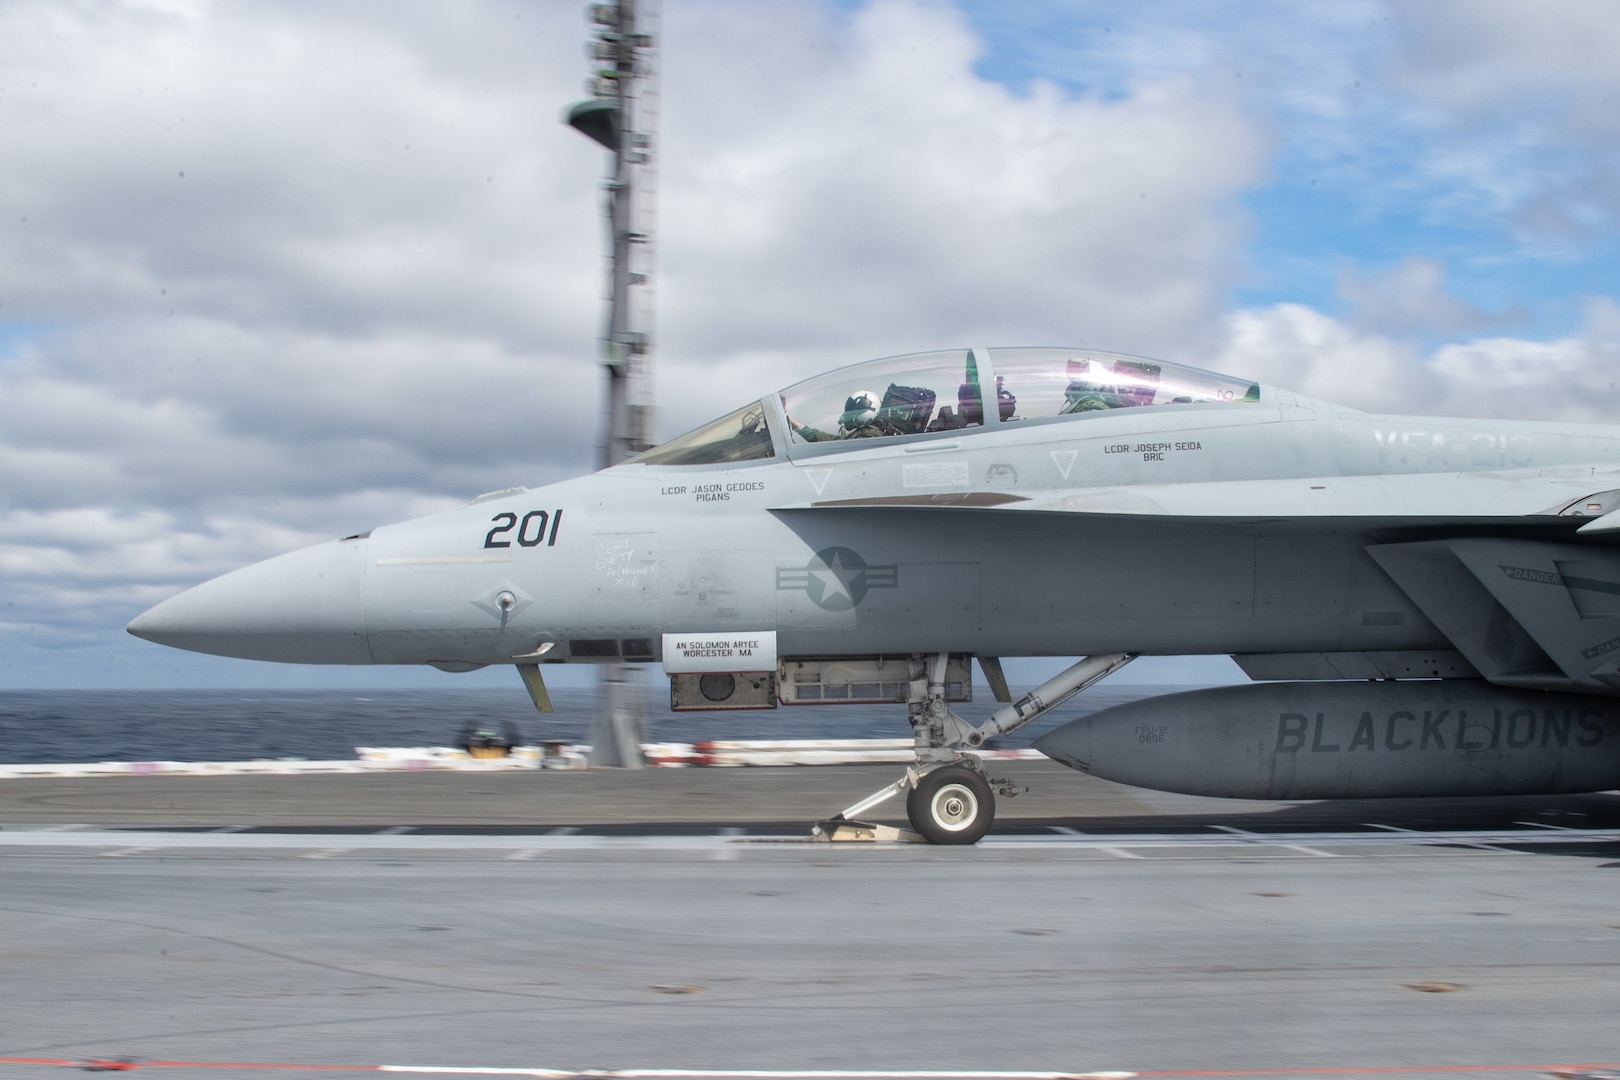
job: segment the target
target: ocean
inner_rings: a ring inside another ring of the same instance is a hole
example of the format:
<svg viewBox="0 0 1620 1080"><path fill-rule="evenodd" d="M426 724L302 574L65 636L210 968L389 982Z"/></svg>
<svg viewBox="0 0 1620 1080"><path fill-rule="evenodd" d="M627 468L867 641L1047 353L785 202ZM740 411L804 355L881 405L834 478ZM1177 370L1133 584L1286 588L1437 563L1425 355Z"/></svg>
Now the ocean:
<svg viewBox="0 0 1620 1080"><path fill-rule="evenodd" d="M557 712L538 714L520 686L512 689L339 691L323 690L68 690L0 691L0 765L114 761L223 761L292 758L315 760L352 760L358 746L450 746L467 727L511 725L522 742L587 742L596 693L592 688L558 688L551 692ZM904 706L799 706L757 711L671 712L665 698L648 701L648 741L687 742L714 739L825 739L910 737ZM1093 687L1028 727L994 743L999 746L1022 746L1058 724L1115 704L1188 687L1122 685ZM997 706L982 688L972 702L953 707L964 717L979 723Z"/></svg>

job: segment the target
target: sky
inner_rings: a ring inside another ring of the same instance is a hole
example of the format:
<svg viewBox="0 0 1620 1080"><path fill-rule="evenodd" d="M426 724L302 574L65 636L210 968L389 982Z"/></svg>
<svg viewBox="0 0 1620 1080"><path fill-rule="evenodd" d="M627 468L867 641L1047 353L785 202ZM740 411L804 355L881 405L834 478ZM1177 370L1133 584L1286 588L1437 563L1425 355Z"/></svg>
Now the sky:
<svg viewBox="0 0 1620 1080"><path fill-rule="evenodd" d="M1060 2L977 0L665 0L661 31L656 348L660 436L669 437L818 370L893 353L976 344L1084 346L1165 357L1375 411L1606 421L1620 404L1620 28L1611 0L1428 0ZM590 471L599 424L603 152L559 121L587 77L585 5L555 0L349 0L245 4L187 0L4 0L0 29L0 688L254 686L508 686L510 672L280 667L178 653L125 635L130 617L188 586L262 557L441 509L511 484L540 485ZM1222 677L1228 660L1138 665L1148 678Z"/></svg>

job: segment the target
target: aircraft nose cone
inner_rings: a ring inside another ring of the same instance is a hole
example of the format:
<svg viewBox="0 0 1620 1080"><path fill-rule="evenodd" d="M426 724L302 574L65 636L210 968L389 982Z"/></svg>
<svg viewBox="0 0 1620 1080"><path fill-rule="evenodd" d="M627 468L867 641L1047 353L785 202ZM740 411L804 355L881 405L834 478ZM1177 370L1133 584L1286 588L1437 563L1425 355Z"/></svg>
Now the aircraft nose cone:
<svg viewBox="0 0 1620 1080"><path fill-rule="evenodd" d="M146 640L191 651L248 659L293 663L368 664L373 662L366 638L362 594L363 569L368 540L363 538L326 543L266 560L205 582L151 608L128 624L128 633Z"/></svg>
<svg viewBox="0 0 1620 1080"><path fill-rule="evenodd" d="M1082 717L1049 732L1033 742L1034 748L1055 761L1084 772L1089 772L1092 758L1092 733L1090 717Z"/></svg>

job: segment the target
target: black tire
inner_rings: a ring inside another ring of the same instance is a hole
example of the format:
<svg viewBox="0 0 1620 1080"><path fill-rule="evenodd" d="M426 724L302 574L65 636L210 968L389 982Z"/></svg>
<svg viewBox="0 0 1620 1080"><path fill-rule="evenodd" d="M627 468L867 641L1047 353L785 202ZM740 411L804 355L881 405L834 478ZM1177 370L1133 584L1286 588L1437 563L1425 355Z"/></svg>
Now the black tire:
<svg viewBox="0 0 1620 1080"><path fill-rule="evenodd" d="M994 797L986 780L971 768L953 765L940 768L928 773L908 795L907 810L912 827L932 844L974 844L986 834L994 821L995 811Z"/></svg>

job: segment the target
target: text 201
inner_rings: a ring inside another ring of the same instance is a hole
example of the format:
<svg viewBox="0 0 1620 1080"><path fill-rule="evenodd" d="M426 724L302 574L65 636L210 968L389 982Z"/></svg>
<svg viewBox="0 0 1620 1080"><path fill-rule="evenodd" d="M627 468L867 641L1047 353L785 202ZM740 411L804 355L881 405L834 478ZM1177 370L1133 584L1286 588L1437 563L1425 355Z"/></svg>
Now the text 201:
<svg viewBox="0 0 1620 1080"><path fill-rule="evenodd" d="M483 548L510 548L514 536L519 546L529 548L540 546L555 546L563 511L559 509L553 511L535 510L526 513L520 518L515 512L501 512L490 518L496 525L487 532Z"/></svg>

